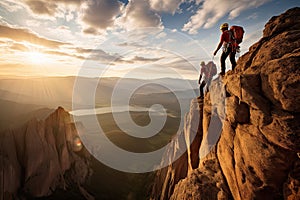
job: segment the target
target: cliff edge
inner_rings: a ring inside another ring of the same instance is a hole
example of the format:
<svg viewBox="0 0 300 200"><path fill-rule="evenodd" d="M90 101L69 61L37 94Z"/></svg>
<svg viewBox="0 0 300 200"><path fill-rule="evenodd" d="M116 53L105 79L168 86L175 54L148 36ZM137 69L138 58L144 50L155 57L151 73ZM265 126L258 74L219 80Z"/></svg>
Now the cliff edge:
<svg viewBox="0 0 300 200"><path fill-rule="evenodd" d="M284 199L293 200L300 199L300 160L297 154L300 150L300 67L300 7L289 10L279 16L272 17L265 26L262 39L249 48L248 52L239 59L235 71L229 71L222 79L220 77L213 81L210 91L203 100L198 100L198 106L192 106L189 115L186 120L186 124L193 124L195 119L190 113L199 112L200 118L196 136L191 146L187 146L187 152L174 163L168 167L160 170L157 174L150 199L196 200L207 199L207 200L222 199L248 200L253 199ZM209 124L217 112L222 125L221 132L215 145L211 146L207 155L201 156L201 149L205 148ZM211 99L215 92L221 79L225 92L225 104L224 109ZM165 159L175 154L177 150L173 148L167 153ZM183 132L184 139L189 141L189 129Z"/></svg>

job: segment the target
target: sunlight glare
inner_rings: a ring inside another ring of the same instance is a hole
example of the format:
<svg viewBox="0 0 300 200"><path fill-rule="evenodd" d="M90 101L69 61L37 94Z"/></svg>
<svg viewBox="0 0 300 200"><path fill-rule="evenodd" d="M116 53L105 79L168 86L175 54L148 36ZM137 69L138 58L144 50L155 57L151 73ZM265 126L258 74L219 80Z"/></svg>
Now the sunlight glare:
<svg viewBox="0 0 300 200"><path fill-rule="evenodd" d="M31 63L35 64L39 64L46 63L49 61L49 58L44 54L40 52L34 51L29 52L27 53L28 59Z"/></svg>

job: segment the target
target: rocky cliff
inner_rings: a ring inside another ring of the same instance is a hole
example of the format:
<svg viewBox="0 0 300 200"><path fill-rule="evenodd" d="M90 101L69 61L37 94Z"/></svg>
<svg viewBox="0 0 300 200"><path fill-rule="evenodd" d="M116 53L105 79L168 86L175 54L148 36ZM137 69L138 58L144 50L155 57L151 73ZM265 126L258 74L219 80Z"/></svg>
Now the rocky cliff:
<svg viewBox="0 0 300 200"><path fill-rule="evenodd" d="M300 160L297 154L300 150L300 67L300 8L293 8L279 16L271 18L265 26L262 39L250 47L249 51L239 59L235 71L229 71L223 78L219 77L213 82L209 92L204 99L193 100L190 112L186 120L186 127L191 127L184 130L183 135L188 145L191 131L196 133L195 139L184 155L170 166L161 170L157 174L152 192L151 199L163 200L168 199L193 200L234 199L238 200L259 199L285 199L292 200L300 199ZM221 133L215 142L208 141L209 135L209 125L214 116L218 116L221 126ZM220 99L213 97L220 91L220 81L225 92L220 97L225 99L224 106L220 106ZM166 154L165 159L176 154L177 148L172 148ZM196 131L189 124L197 124L199 121L199 126ZM195 118L195 112L199 112L200 120Z"/></svg>
<svg viewBox="0 0 300 200"><path fill-rule="evenodd" d="M48 196L58 189L65 190L72 188L77 188L85 198L91 198L81 185L90 177L92 172L90 168L90 156L84 148L82 148L74 123L72 123L69 113L62 108L58 108L55 112L50 115L44 120L32 120L18 129L7 131L0 134L0 199L11 199L28 198Z"/></svg>

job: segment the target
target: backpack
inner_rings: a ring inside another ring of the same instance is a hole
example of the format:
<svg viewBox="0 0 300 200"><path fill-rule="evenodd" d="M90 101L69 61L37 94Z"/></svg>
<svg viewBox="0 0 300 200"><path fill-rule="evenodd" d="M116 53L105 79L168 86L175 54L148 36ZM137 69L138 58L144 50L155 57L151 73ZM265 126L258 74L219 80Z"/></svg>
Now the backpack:
<svg viewBox="0 0 300 200"><path fill-rule="evenodd" d="M211 61L207 64L210 70L210 77L211 77L217 74L217 68L215 63Z"/></svg>
<svg viewBox="0 0 300 200"><path fill-rule="evenodd" d="M232 34L233 40L235 40L236 43L239 44L242 42L244 33L245 32L243 28L244 27L233 25L235 26L232 26L231 25L230 30Z"/></svg>

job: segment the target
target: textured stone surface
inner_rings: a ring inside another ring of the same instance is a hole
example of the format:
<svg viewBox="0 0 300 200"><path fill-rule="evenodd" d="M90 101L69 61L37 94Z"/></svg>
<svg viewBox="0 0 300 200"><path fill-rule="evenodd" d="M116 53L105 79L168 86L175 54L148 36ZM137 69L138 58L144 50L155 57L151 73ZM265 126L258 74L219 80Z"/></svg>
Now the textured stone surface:
<svg viewBox="0 0 300 200"><path fill-rule="evenodd" d="M78 136L74 125L71 121L70 116L64 109L59 108L43 121L31 120L21 128L11 131L1 133L0 160L1 164L0 183L0 197L11 197L18 198L23 196L36 197L48 196L54 191L59 188L64 189L82 184L88 179L92 172L89 166L90 155L83 149L76 154L73 150L73 140Z"/></svg>
<svg viewBox="0 0 300 200"><path fill-rule="evenodd" d="M184 130L178 139L172 141L171 147L165 154L164 158L166 158L161 162L163 163L167 162L178 153L182 153L180 149L187 149L180 158L173 163L157 172L154 184L152 190L151 195L151 199L160 199L162 200L169 199L173 192L175 186L180 180L184 178L190 173L192 173L193 169L197 168L199 163L199 149L202 138L202 128L200 118L200 113L203 113L203 99L194 99L191 103L190 107L190 111L185 117L186 122L184 126Z"/></svg>
<svg viewBox="0 0 300 200"><path fill-rule="evenodd" d="M300 199L300 122L300 23L300 8L293 8L281 15L272 18L266 25L262 39L248 49L250 50L238 60L236 69L227 73L222 79L226 91L225 116L222 115L222 106L213 104L213 89L205 96L203 108L202 127L203 137L204 139L214 113L218 113L222 124L222 132L220 138L207 156L199 161L199 167L195 169L179 182L170 193L173 200L190 199L233 199L237 200L268 199L282 199L293 200ZM216 80L213 84L220 84ZM213 164L207 166L209 162ZM217 85L212 87L221 87Z"/></svg>
<svg viewBox="0 0 300 200"><path fill-rule="evenodd" d="M284 193L284 198L288 200L295 200L299 199L300 195L300 189L299 191L300 185L300 161L298 160L294 165L293 169L289 172L288 178L285 184L284 185L283 191Z"/></svg>
<svg viewBox="0 0 300 200"><path fill-rule="evenodd" d="M170 198L172 200L180 199L181 200L216 200L220 199L225 200L232 199L231 195L228 188L226 181L223 176L216 156L215 148L206 158L202 160L200 166L184 179L179 182L176 186L172 195Z"/></svg>

